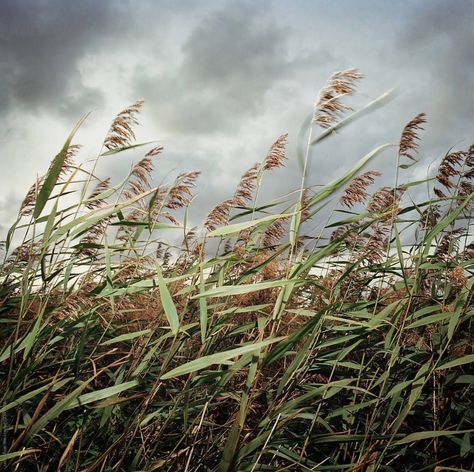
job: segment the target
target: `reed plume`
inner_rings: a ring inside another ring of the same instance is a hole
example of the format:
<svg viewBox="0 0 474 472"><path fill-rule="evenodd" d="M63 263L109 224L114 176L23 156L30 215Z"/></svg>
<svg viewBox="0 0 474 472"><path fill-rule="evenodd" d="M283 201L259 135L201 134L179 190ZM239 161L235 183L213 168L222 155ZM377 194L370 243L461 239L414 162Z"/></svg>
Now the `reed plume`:
<svg viewBox="0 0 474 472"><path fill-rule="evenodd" d="M37 196L41 185L44 179L43 177L38 177L28 191L20 206L19 214L22 216L26 216L31 215L35 206Z"/></svg>
<svg viewBox="0 0 474 472"><path fill-rule="evenodd" d="M124 192L125 199L130 199L147 191L151 186L151 177L154 167L151 157L144 157L136 164L133 167L128 181L127 188Z"/></svg>
<svg viewBox="0 0 474 472"><path fill-rule="evenodd" d="M388 235L390 228L382 223L371 225L371 234L367 237L365 245L360 250L359 256L365 259L370 264L378 263L384 260L389 243Z"/></svg>
<svg viewBox="0 0 474 472"><path fill-rule="evenodd" d="M190 204L192 197L192 193L191 189L195 186L196 180L202 172L196 171L190 171L192 172L181 173L176 179L173 185L169 190L166 202L164 206L169 209L179 209Z"/></svg>
<svg viewBox="0 0 474 472"><path fill-rule="evenodd" d="M28 191L20 206L19 214L22 216L27 216L32 214L35 205L37 197L40 187L44 181L44 176L38 177ZM58 178L64 177L71 169L75 164L74 159L81 147L81 145L76 144L72 144L66 149L66 154L60 169ZM53 164L51 162L50 169Z"/></svg>
<svg viewBox="0 0 474 472"><path fill-rule="evenodd" d="M85 206L90 210L93 210L99 208L104 204L102 200L97 200L97 197L104 192L109 189L111 179L109 177L104 180L99 182L95 187L85 202Z"/></svg>
<svg viewBox="0 0 474 472"><path fill-rule="evenodd" d="M347 248L351 248L355 246L357 242L358 238L358 225L355 223L349 223L340 226L335 230L331 233L330 240L331 243L335 242L343 238L344 243Z"/></svg>
<svg viewBox="0 0 474 472"><path fill-rule="evenodd" d="M465 232L465 228L457 228L449 231L444 234L441 238L437 245L435 253L433 257L433 261L439 261L448 262L453 260L455 256L459 253L459 246L461 237Z"/></svg>
<svg viewBox="0 0 474 472"><path fill-rule="evenodd" d="M464 269L462 266L457 266L452 269L447 271L446 272L446 277L450 284L452 284L455 288L459 289L466 286L468 282L468 278Z"/></svg>
<svg viewBox="0 0 474 472"><path fill-rule="evenodd" d="M244 173L237 187L234 197L235 204L239 206L244 206L246 202L251 201L253 197L253 192L255 191L260 167L260 164L256 163L249 169Z"/></svg>
<svg viewBox="0 0 474 472"><path fill-rule="evenodd" d="M471 243L466 245L462 253L462 258L463 260L467 260L474 259L474 243Z"/></svg>
<svg viewBox="0 0 474 472"><path fill-rule="evenodd" d="M439 219L441 215L440 205L430 205L427 209L422 212L420 219L421 228L430 230L437 224Z"/></svg>
<svg viewBox="0 0 474 472"><path fill-rule="evenodd" d="M227 224L229 220L230 210L234 207L235 203L234 197L233 199L228 199L216 205L211 211L208 215L205 220L204 226L206 230L211 231L215 230L218 226Z"/></svg>
<svg viewBox="0 0 474 472"><path fill-rule="evenodd" d="M71 144L66 151L66 155L60 170L59 177L63 177L70 172L71 168L75 166L75 158L82 147L82 145L76 144Z"/></svg>
<svg viewBox="0 0 474 472"><path fill-rule="evenodd" d="M426 113L420 113L408 123L404 128L401 137L399 145L399 157L404 156L411 160L416 162L415 154L417 153L419 145L418 144L419 139L418 131L424 129L422 125L426 123Z"/></svg>
<svg viewBox="0 0 474 472"><path fill-rule="evenodd" d="M309 219L311 215L310 210L310 191L307 187L303 189L301 200L301 222L305 222Z"/></svg>
<svg viewBox="0 0 474 472"><path fill-rule="evenodd" d="M104 142L105 147L110 150L112 149L116 149L130 145L135 139L135 133L133 129L133 126L139 123L136 116L141 110L144 104L144 100L140 100L121 111L113 120Z"/></svg>
<svg viewBox="0 0 474 472"><path fill-rule="evenodd" d="M465 165L466 169L463 177L467 179L473 179L474 177L474 144L472 144L469 148L467 152L466 160L465 161Z"/></svg>
<svg viewBox="0 0 474 472"><path fill-rule="evenodd" d="M145 155L145 157L153 157L159 154L163 151L163 147L162 145L158 145L149 150Z"/></svg>
<svg viewBox="0 0 474 472"><path fill-rule="evenodd" d="M398 205L402 196L404 192L404 188L396 188L396 189L386 186L384 186L375 192L370 199L367 208L369 212L374 213L383 213L389 210L396 212L398 211Z"/></svg>
<svg viewBox="0 0 474 472"><path fill-rule="evenodd" d="M359 176L354 178L350 184L348 185L340 199L340 203L346 207L351 208L358 203L362 203L366 200L369 195L367 191L368 187L374 183L376 177L383 175L379 172L375 171L369 171Z"/></svg>
<svg viewBox="0 0 474 472"><path fill-rule="evenodd" d="M287 132L278 138L272 145L262 164L255 164L247 171L243 175L238 185L233 197L222 202L215 206L208 215L203 226L209 231L215 230L218 226L227 224L229 220L231 209L237 206L245 206L246 202L251 200L256 186L260 169L265 170L270 170L284 166L284 162L286 158L286 145L288 137Z"/></svg>
<svg viewBox="0 0 474 472"><path fill-rule="evenodd" d="M100 247L100 243L107 229L110 222L110 218L104 218L99 221L90 227L82 237L80 241L76 251L78 255L84 256L92 258L96 258L98 250Z"/></svg>
<svg viewBox="0 0 474 472"><path fill-rule="evenodd" d="M268 154L263 162L263 170L270 170L275 168L284 167L284 161L286 158L286 146L289 134L285 133L278 138L272 145Z"/></svg>
<svg viewBox="0 0 474 472"><path fill-rule="evenodd" d="M473 194L474 192L474 185L469 182L465 180L461 180L459 184L459 190L458 192L459 196L463 197L467 197Z"/></svg>
<svg viewBox="0 0 474 472"><path fill-rule="evenodd" d="M436 177L439 183L447 189L453 189L456 187L456 183L451 179L454 177L459 177L461 173L459 167L467 156L467 153L464 151L456 151L458 152L447 153L442 160L438 169L438 173Z"/></svg>
<svg viewBox="0 0 474 472"><path fill-rule="evenodd" d="M197 236L197 227L193 227L186 231L186 232L184 236L183 242L187 249L188 250L189 250L189 246L191 243L191 242L195 240Z"/></svg>
<svg viewBox="0 0 474 472"><path fill-rule="evenodd" d="M326 85L321 91L319 97L314 106L313 123L318 125L324 128L328 128L332 125L337 122L344 112L352 110L350 106L344 103L341 99L346 96L352 95L355 90L356 82L362 79L363 76L355 69L350 69L336 72L331 76Z"/></svg>
<svg viewBox="0 0 474 472"><path fill-rule="evenodd" d="M276 246L283 237L287 232L287 224L290 218L286 217L278 219L269 226L263 235L262 242L264 248L270 248Z"/></svg>
<svg viewBox="0 0 474 472"><path fill-rule="evenodd" d="M474 177L474 145L472 145L465 151L459 151L448 153L442 160L439 166L436 180L444 187L444 191L437 187L433 189L434 193L440 198L446 198L445 190L453 196L462 197L456 202L461 205L463 198L471 196L474 192L474 185L470 182Z"/></svg>

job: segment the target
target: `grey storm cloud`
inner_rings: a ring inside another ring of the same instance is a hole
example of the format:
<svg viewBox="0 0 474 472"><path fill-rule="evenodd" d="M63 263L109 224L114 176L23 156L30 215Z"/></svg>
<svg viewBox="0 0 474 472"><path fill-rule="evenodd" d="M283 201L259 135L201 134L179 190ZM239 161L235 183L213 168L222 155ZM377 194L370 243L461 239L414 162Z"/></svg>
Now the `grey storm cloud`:
<svg viewBox="0 0 474 472"><path fill-rule="evenodd" d="M441 1L421 2L415 10L415 15L407 19L405 31L399 42L399 50L411 56L413 69L417 73L421 83L416 91L419 96L430 98L431 107L430 112L433 125L438 139L434 139L437 145L442 144L439 138L446 139L446 134L455 137L451 130L456 127L460 132L458 139L463 138L473 140L474 101L472 95L474 84L474 1L454 0L449 2ZM467 132L465 136L461 136L463 131Z"/></svg>
<svg viewBox="0 0 474 472"><path fill-rule="evenodd" d="M0 86L0 105L4 113L11 110L24 110L31 112L45 109L49 111L76 118L86 110L99 106L103 101L102 90L85 86L82 82L78 61L87 53L91 53L99 38L125 25L126 15L119 2L86 0L81 2L54 0L2 0L0 20L0 71L2 78Z"/></svg>
<svg viewBox="0 0 474 472"><path fill-rule="evenodd" d="M248 116L258 114L265 104L265 94L278 82L289 76L294 64L288 57L287 44L288 30L276 20L266 5L243 2L233 2L203 18L181 47L181 60L177 68L161 74L144 74L140 68L135 77L137 95L149 97L156 105L156 116L163 128L185 133L209 133L238 129L242 120Z"/></svg>

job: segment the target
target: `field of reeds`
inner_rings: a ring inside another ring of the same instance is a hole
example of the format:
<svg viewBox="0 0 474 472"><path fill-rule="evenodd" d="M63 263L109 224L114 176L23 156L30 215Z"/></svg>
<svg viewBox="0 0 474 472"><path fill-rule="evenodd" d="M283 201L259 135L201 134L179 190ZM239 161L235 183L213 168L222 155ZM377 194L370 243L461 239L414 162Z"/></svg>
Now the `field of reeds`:
<svg viewBox="0 0 474 472"><path fill-rule="evenodd" d="M358 119L370 120L369 112L382 105L387 93L357 111L346 103L361 76L355 69L335 73L323 89L303 129L306 140L291 157L287 150L287 135L278 137L265 158L245 172L234 194L211 210L202 224L191 228L193 192L200 172L182 173L167 185L153 186L152 173L164 150L158 143L136 143L134 129L142 101L122 111L113 121L97 158L80 163L80 147L73 143L77 125L43 177L32 185L4 242L0 284L1 468L13 471L345 471L465 471L473 469L473 331L474 246L472 238L474 147L448 150L434 176L416 182L410 179L423 157L418 147L423 127L430 125L422 113L400 126L401 136L363 156L334 181L317 188L307 186L310 150ZM278 199L262 203L260 190L274 168L301 166L301 186ZM141 157L120 183L98 177L95 170L102 159L119 159L125 151ZM391 186L376 185L383 178L371 164L381 152L393 154L393 175L383 177Z"/></svg>

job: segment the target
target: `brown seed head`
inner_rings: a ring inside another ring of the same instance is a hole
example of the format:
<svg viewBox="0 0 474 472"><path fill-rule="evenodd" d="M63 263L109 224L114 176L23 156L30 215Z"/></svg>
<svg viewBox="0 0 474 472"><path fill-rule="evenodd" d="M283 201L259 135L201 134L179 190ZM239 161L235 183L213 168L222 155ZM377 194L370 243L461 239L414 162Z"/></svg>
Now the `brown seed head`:
<svg viewBox="0 0 474 472"><path fill-rule="evenodd" d="M416 161L415 155L418 149L418 145L419 137L417 132L424 129L422 125L426 123L426 113L420 113L405 126L401 136L399 147L399 156L404 156L408 158L413 161Z"/></svg>
<svg viewBox="0 0 474 472"><path fill-rule="evenodd" d="M71 169L75 164L74 159L77 154L81 148L82 146L78 144L73 144L68 147L65 158L61 167L60 173L60 177L62 177L69 173Z"/></svg>
<svg viewBox="0 0 474 472"><path fill-rule="evenodd" d="M422 212L420 220L420 223L423 229L432 229L437 223L441 215L441 213L439 205L430 205L427 209Z"/></svg>
<svg viewBox="0 0 474 472"><path fill-rule="evenodd" d="M468 153L464 151L458 151L447 154L442 160L440 164L436 178L446 189L452 189L456 187L456 183L453 182L452 178L457 177L461 175L461 171L460 167L468 155Z"/></svg>
<svg viewBox="0 0 474 472"><path fill-rule="evenodd" d="M461 288L467 285L468 279L465 272L464 268L460 266L456 266L454 269L450 270L447 271L446 276L448 280L453 286L457 288Z"/></svg>
<svg viewBox="0 0 474 472"><path fill-rule="evenodd" d="M444 234L437 245L435 253L433 259L436 261L450 261L455 258L459 251L459 242L460 238L465 232L465 228L457 228L450 231Z"/></svg>
<svg viewBox="0 0 474 472"><path fill-rule="evenodd" d="M130 145L135 139L135 134L133 130L133 126L138 124L138 121L135 116L140 112L144 104L144 100L139 100L119 113L113 121L103 144L109 149L116 149Z"/></svg>
<svg viewBox="0 0 474 472"><path fill-rule="evenodd" d="M290 218L287 217L278 219L270 225L264 233L262 241L263 247L268 248L275 246L287 232L287 224Z"/></svg>
<svg viewBox="0 0 474 472"><path fill-rule="evenodd" d="M145 155L145 157L151 157L155 156L159 154L163 151L163 146L159 145L155 147L154 147L148 151Z"/></svg>
<svg viewBox="0 0 474 472"><path fill-rule="evenodd" d="M310 192L309 188L304 188L301 201L301 222L304 222L310 218L310 208L309 204L310 200Z"/></svg>
<svg viewBox="0 0 474 472"><path fill-rule="evenodd" d="M174 209L181 208L188 205L191 201L192 194L191 190L200 174L198 170L180 174L176 179L174 185L170 188L165 206L167 209Z"/></svg>
<svg viewBox="0 0 474 472"><path fill-rule="evenodd" d="M244 206L246 202L252 200L254 189L255 191L260 165L255 163L250 169L245 172L240 181L235 192L234 197L235 201L238 206Z"/></svg>
<svg viewBox="0 0 474 472"><path fill-rule="evenodd" d="M347 187L344 192L344 193L340 199L340 203L344 205L351 209L355 204L364 202L368 196L367 189L370 185L374 183L375 177L383 175L376 171L369 171L353 179L351 183Z"/></svg>
<svg viewBox="0 0 474 472"><path fill-rule="evenodd" d="M321 91L318 99L314 106L313 122L324 128L328 128L338 121L339 117L345 112L352 109L350 106L342 102L341 98L345 96L352 95L355 89L355 84L363 77L355 68L342 71L336 72L331 76L326 85Z"/></svg>
<svg viewBox="0 0 474 472"><path fill-rule="evenodd" d="M367 206L368 211L372 213L381 213L385 212L389 210L398 211L398 204L404 192L405 191L401 188L394 189L390 187L382 187L373 194Z"/></svg>
<svg viewBox="0 0 474 472"><path fill-rule="evenodd" d="M20 212L19 212L21 216L26 216L31 214L35 206L37 194L38 194L40 185L41 185L44 179L43 177L37 179L28 191L20 207Z"/></svg>
<svg viewBox="0 0 474 472"><path fill-rule="evenodd" d="M209 213L205 221L204 226L209 232L215 230L218 226L227 224L229 219L229 215L231 210L235 205L234 199L229 199L222 202L215 206L213 210Z"/></svg>
<svg viewBox="0 0 474 472"><path fill-rule="evenodd" d="M92 191L85 203L86 208L90 210L99 208L104 205L102 200L97 200L98 196L109 188L111 179L110 177L104 180L99 182Z"/></svg>
<svg viewBox="0 0 474 472"><path fill-rule="evenodd" d="M269 170L284 166L284 161L286 158L286 146L289 134L285 133L278 138L273 144L270 149L270 150L263 163L263 170Z"/></svg>

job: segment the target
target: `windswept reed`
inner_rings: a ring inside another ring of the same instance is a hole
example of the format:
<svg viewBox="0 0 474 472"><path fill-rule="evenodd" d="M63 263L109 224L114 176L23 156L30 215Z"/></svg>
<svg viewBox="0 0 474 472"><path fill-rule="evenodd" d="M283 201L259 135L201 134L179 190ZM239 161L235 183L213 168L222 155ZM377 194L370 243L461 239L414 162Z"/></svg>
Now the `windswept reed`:
<svg viewBox="0 0 474 472"><path fill-rule="evenodd" d="M414 183L403 171L423 160L417 133L427 121L422 112L406 125L394 158L395 185L371 189L381 175L377 170L361 171L381 152L393 152L394 145L379 146L330 184L308 188L305 181L286 196L268 203L258 202L272 170L293 163L286 133L279 137L262 160L247 170L227 199L215 206L201 224L195 224L191 212L199 171L184 172L155 188L155 156L163 152L162 145L135 143L135 130L142 100L118 113L106 135L104 149L91 166L80 162L73 132L43 178L39 178L28 192L1 248L5 253L0 280L0 375L2 443L0 462L6 471L179 471L248 472L285 470L372 471L472 470L472 402L474 247L472 231L474 148L450 151L442 159L435 179ZM347 124L362 116L345 102L363 75L352 69L333 74L316 101L308 148L327 138L345 114ZM126 180L118 183L95 174L99 159L120 159L126 150L137 158ZM419 197L433 182L433 195Z"/></svg>

